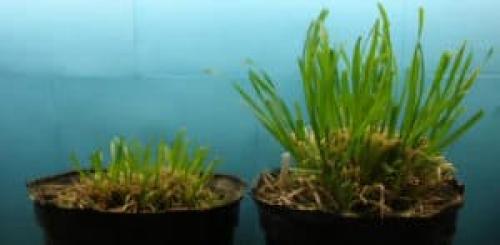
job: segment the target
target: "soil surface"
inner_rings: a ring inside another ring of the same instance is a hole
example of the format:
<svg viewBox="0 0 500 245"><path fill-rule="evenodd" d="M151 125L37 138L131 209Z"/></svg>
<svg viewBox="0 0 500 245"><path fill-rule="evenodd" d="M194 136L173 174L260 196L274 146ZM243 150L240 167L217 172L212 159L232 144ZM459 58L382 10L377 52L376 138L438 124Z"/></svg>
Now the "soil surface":
<svg viewBox="0 0 500 245"><path fill-rule="evenodd" d="M227 205L241 199L244 193L245 183L235 177L227 175L215 174L204 188L205 193L209 193L210 201L205 202L207 205L193 206L179 206L171 207L155 212L155 209L142 210L138 209L131 211L124 207L104 208L94 208L94 206L87 205L79 199L78 195L82 186L81 178L78 172L70 172L34 180L27 184L29 195L32 200L43 205L53 205L60 208L73 209L93 209L97 211L105 212L144 213L158 213L171 211L188 210L205 210ZM75 203L67 203L61 202L60 198L63 194L67 198L69 192L72 195L77 195L71 200Z"/></svg>

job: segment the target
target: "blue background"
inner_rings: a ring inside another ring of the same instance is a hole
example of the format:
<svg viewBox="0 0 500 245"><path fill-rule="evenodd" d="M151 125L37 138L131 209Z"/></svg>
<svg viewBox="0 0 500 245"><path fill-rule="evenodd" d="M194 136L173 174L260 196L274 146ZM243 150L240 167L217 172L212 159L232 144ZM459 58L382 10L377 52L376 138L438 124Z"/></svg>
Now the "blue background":
<svg viewBox="0 0 500 245"><path fill-rule="evenodd" d="M334 42L351 45L359 33L367 33L377 13L376 1L360 0L324 1L300 0L216 0L210 1L178 0L44 0L0 0L0 178L0 244L41 244L41 231L36 227L24 185L26 180L69 169L67 157L72 150L84 156L93 148L105 146L112 136L118 134L146 140L168 136L181 127L187 128L192 139L203 144L209 144L214 152L225 160L222 171L242 176L249 182L263 169L278 165L280 148L256 121L230 85L235 81L246 82L245 59L250 58L260 67L266 69L278 83L283 94L289 98L300 96L296 58L300 53L306 27L323 6L331 9L331 16L328 21ZM497 126L500 120L500 56L497 52L484 71L467 101L471 109L484 108L487 113L483 121L458 143L450 148L446 155L459 167L460 178L466 182L467 200L460 218L456 244L496 244L500 237L500 187L499 182L500 130ZM454 0L404 1L384 1L392 22L395 46L402 64L407 64L416 32L417 8L422 4L426 9L427 18L424 44L429 73L437 60L440 50L457 47L464 39L469 40L478 57L483 56L489 47L500 48L500 2L493 0ZM237 244L261 244L262 238L253 203L247 198L243 201L240 225L237 231ZM204 74L207 68L213 75Z"/></svg>

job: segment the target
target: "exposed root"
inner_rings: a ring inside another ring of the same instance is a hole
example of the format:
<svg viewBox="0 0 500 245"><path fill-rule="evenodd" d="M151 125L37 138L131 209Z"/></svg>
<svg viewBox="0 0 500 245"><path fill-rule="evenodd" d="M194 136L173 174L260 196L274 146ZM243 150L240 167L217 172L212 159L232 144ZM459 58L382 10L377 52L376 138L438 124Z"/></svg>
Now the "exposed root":
<svg viewBox="0 0 500 245"><path fill-rule="evenodd" d="M339 206L326 189L319 185L319 181L315 175L306 175L289 172L287 175L289 176L289 184L283 187L279 180L281 175L276 176L269 173L264 173L261 175L260 182L256 191L257 196L270 203L276 205L283 205L291 207L295 209L304 210L313 210L317 209L326 210L337 208Z"/></svg>
<svg viewBox="0 0 500 245"><path fill-rule="evenodd" d="M359 199L364 206L371 206L373 210L379 210L379 217L384 217L384 213L390 213L394 210L386 204L386 190L383 184L376 184L371 186L364 186L361 190L359 194ZM376 199L376 195L378 191L378 199Z"/></svg>
<svg viewBox="0 0 500 245"><path fill-rule="evenodd" d="M441 185L431 186L419 191L425 194L414 195L410 192L414 190L397 192L388 189L381 183L370 185L365 185L359 188L352 202L351 210L341 210L335 196L322 183L317 174L297 172L287 170L286 174L281 173L277 174L267 173L262 174L255 190L255 195L261 200L269 204L284 206L298 210L317 210L334 213L342 213L374 215L381 217L389 215L408 216L416 216L423 217L432 215L439 212L446 206L455 203L457 204L462 202L462 196L453 183L447 182L443 182ZM288 185L284 186L280 180L284 176L288 176Z"/></svg>

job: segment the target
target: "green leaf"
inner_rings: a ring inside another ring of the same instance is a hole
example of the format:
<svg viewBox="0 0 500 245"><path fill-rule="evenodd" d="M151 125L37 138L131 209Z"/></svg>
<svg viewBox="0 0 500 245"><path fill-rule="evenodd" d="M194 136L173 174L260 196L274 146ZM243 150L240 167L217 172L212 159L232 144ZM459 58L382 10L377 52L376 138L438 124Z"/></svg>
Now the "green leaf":
<svg viewBox="0 0 500 245"><path fill-rule="evenodd" d="M439 149L441 149L448 146L453 143L462 136L468 130L474 125L484 116L484 111L480 110L472 116L463 124L450 135L447 138L443 139L437 147Z"/></svg>

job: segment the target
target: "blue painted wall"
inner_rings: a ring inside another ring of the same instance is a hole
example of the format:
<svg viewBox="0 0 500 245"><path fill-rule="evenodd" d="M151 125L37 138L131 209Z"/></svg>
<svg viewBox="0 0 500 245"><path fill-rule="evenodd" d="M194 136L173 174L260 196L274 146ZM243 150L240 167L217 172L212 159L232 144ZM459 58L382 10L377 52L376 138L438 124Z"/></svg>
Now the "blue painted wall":
<svg viewBox="0 0 500 245"><path fill-rule="evenodd" d="M74 149L82 155L97 146L105 146L111 136L118 134L142 139L155 138L171 134L180 127L187 127L192 138L201 143L210 144L215 152L225 160L222 171L237 174L251 182L260 170L278 165L280 148L257 123L232 89L231 81L245 81L246 68L243 61L249 57L259 66L269 71L289 98L300 95L296 58L300 52L306 26L322 7L330 8L332 13L329 21L335 42L351 44L359 33L366 33L376 14L376 1L360 0L321 1L303 0L215 0L211 1L123 0L44 0L2 0L0 4L0 200L0 244L41 244L41 233L35 224L24 186L26 180L68 169L67 156ZM456 244L495 244L500 237L497 231L500 223L500 187L498 183L500 146L500 57L497 53L486 68L467 102L472 109L483 107L488 114L481 123L447 153L448 157L458 165L461 177L467 184L467 202L461 216ZM394 42L402 63L407 63L415 37L417 6L425 5L427 14L425 45L428 64L435 64L440 50L458 46L463 39L470 40L479 58L490 46L500 50L500 2L493 0L453 0L404 1L384 1L393 23ZM253 204L248 199L243 202L241 222L237 234L238 244L260 244L261 236ZM215 76L204 75L205 68L216 72Z"/></svg>

